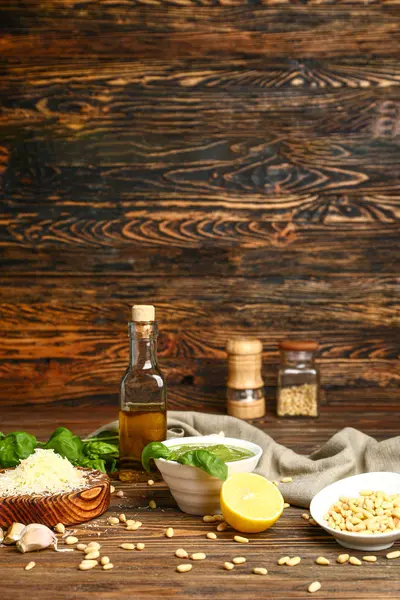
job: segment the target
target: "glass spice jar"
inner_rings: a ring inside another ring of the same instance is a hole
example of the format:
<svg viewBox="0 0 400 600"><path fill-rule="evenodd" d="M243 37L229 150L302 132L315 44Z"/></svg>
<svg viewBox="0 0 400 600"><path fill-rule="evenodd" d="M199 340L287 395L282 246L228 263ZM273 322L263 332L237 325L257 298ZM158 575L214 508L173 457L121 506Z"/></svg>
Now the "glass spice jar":
<svg viewBox="0 0 400 600"><path fill-rule="evenodd" d="M281 362L278 374L277 407L277 412L278 416L300 416L317 417L319 412L319 370L314 361L315 355L318 345L316 341L292 341L288 340L280 343Z"/></svg>

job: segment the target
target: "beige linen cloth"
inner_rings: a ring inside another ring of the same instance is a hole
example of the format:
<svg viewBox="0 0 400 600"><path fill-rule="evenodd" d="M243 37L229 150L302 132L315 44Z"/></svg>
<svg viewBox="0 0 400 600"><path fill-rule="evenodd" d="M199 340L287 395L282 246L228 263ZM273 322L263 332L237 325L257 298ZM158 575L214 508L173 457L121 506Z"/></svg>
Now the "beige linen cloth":
<svg viewBox="0 0 400 600"><path fill-rule="evenodd" d="M257 467L256 472L271 480L277 480L289 476L293 478L292 483L280 483L279 487L286 501L297 506L308 507L313 496L324 487L340 479L361 473L377 471L400 471L400 437L395 437L381 442L355 429L347 427L335 434L319 449L308 456L301 455L277 443L266 433L244 421L230 416L209 414L187 411L168 411L168 437L177 437L215 434L223 431L226 437L233 437L247 440L262 446L263 454ZM118 420L101 428L92 434L93 435L105 429L118 430Z"/></svg>

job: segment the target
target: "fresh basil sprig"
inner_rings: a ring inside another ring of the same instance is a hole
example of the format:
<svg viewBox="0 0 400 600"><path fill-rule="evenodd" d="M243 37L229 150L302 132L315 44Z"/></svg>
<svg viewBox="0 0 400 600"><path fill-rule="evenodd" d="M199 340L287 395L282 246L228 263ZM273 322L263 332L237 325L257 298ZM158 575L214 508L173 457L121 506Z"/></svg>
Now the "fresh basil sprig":
<svg viewBox="0 0 400 600"><path fill-rule="evenodd" d="M217 456L211 452L205 449L190 450L180 456L163 444L159 442L152 442L145 447L142 453L142 464L146 471L150 473L150 461L159 458L163 458L167 460L173 460L185 465L197 467L214 477L224 480L227 480L228 470L227 465Z"/></svg>
<svg viewBox="0 0 400 600"><path fill-rule="evenodd" d="M192 450L187 452L180 457L179 462L182 464L198 467L210 475L225 481L228 475L228 469L226 464L217 456L211 452L205 449L198 449L196 450Z"/></svg>
<svg viewBox="0 0 400 600"><path fill-rule="evenodd" d="M116 470L119 451L119 443L118 434L111 431L103 431L98 436L81 440L79 436L75 435L65 427L59 427L52 434L46 443L37 442L35 436L25 432L13 432L6 435L0 433L0 468L16 467L21 460L27 458L37 448L52 449L60 455L66 458L74 465L107 472L112 472Z"/></svg>

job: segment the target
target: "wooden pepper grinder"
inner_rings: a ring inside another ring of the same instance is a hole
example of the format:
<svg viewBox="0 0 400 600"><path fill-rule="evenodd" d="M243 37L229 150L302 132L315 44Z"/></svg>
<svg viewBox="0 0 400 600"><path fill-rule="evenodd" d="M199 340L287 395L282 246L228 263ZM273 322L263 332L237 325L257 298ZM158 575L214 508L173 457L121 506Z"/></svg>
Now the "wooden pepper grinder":
<svg viewBox="0 0 400 600"><path fill-rule="evenodd" d="M227 407L228 414L242 419L253 419L261 417L265 415L264 383L261 375L262 359L262 345L261 340L245 338L228 340L226 348L228 355Z"/></svg>

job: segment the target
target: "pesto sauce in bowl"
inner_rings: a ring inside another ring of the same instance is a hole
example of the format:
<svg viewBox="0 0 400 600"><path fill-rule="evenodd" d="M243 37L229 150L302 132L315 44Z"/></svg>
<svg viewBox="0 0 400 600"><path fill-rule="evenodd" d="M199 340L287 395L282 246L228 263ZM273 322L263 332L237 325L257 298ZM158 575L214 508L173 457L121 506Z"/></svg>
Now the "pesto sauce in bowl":
<svg viewBox="0 0 400 600"><path fill-rule="evenodd" d="M206 449L214 454L224 462L234 462L254 456L255 453L242 447L220 444L213 445L209 444L181 444L183 445L170 446L171 455L168 460L176 460L184 454L192 450Z"/></svg>

